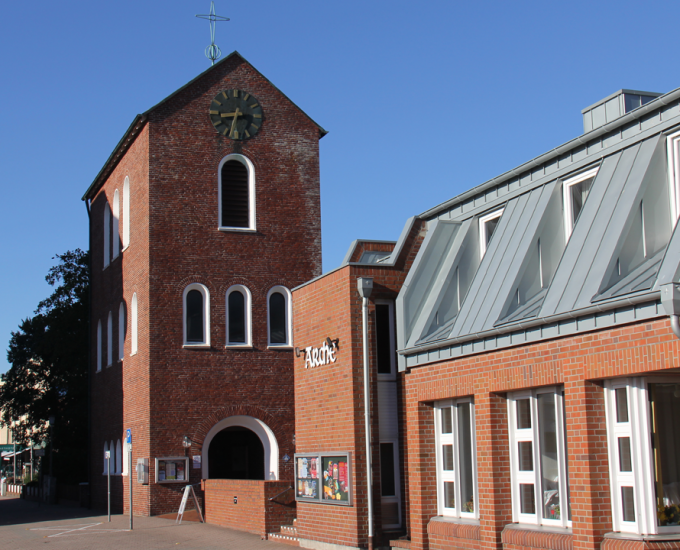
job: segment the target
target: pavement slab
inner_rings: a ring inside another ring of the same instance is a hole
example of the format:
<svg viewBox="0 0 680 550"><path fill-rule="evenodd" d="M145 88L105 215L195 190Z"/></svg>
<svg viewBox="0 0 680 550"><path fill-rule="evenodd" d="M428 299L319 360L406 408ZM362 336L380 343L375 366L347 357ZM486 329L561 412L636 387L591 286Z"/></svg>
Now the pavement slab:
<svg viewBox="0 0 680 550"><path fill-rule="evenodd" d="M133 517L134 530L129 531L129 516L112 515L110 524L106 516L86 509L43 505L13 497L1 497L0 502L0 539L3 548L17 550L43 548L76 550L87 549L154 549L251 550L288 550L290 546L263 540L257 535L232 530L208 524L187 522L177 525L174 520L155 517Z"/></svg>

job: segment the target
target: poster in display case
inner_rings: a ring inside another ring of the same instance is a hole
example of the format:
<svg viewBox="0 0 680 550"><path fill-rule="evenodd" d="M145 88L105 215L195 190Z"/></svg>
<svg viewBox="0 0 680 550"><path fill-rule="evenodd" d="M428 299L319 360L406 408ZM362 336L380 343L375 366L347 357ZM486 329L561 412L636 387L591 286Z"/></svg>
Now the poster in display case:
<svg viewBox="0 0 680 550"><path fill-rule="evenodd" d="M186 483L188 480L188 457L164 457L155 459L155 479L156 483Z"/></svg>
<svg viewBox="0 0 680 550"><path fill-rule="evenodd" d="M308 453L295 455L295 476L296 500L324 504L351 505L350 479L350 452L336 452L334 453Z"/></svg>

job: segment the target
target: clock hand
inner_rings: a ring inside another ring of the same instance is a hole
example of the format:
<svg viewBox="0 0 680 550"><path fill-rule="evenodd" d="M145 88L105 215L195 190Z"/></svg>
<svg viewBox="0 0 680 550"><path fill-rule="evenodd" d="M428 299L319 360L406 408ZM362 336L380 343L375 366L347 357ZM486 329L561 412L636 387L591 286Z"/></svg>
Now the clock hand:
<svg viewBox="0 0 680 550"><path fill-rule="evenodd" d="M238 108L236 108L230 131L230 135L234 135L233 134L235 130L235 126L239 115L244 114L240 112Z"/></svg>

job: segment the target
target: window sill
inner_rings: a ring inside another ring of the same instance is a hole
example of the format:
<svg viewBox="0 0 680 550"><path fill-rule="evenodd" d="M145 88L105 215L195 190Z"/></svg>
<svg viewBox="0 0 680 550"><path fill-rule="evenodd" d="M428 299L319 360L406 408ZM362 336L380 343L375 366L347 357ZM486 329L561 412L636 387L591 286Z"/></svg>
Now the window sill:
<svg viewBox="0 0 680 550"><path fill-rule="evenodd" d="M615 532L611 532L609 533L605 533L604 538L609 539L627 541L647 541L656 542L667 541L680 540L680 533L667 533L659 534L641 535L633 533Z"/></svg>
<svg viewBox="0 0 680 550"><path fill-rule="evenodd" d="M130 357L132 357L136 355L137 354L136 350L134 353L133 351L130 355Z"/></svg>
<svg viewBox="0 0 680 550"><path fill-rule="evenodd" d="M472 540L480 540L480 524L478 519L453 517L449 516L438 516L430 519L427 528L428 534L432 534L452 538Z"/></svg>
<svg viewBox="0 0 680 550"><path fill-rule="evenodd" d="M564 550L572 545L574 535L571 528L526 524L507 524L501 533L501 539L503 544L509 544L519 546L527 546L549 550Z"/></svg>
<svg viewBox="0 0 680 550"><path fill-rule="evenodd" d="M184 344L182 347L185 349L211 349L211 348L210 344Z"/></svg>
<svg viewBox="0 0 680 550"><path fill-rule="evenodd" d="M257 230L254 228L249 228L227 227L220 227L222 226L218 227L218 231L223 232L228 232L249 233L257 233Z"/></svg>
<svg viewBox="0 0 680 550"><path fill-rule="evenodd" d="M273 345L271 344L267 346L268 351L269 350L280 350L291 351L295 348L293 346L285 344L277 345Z"/></svg>
<svg viewBox="0 0 680 550"><path fill-rule="evenodd" d="M226 349L239 350L246 350L253 349L253 346L250 344L228 344L223 347Z"/></svg>
<svg viewBox="0 0 680 550"><path fill-rule="evenodd" d="M126 246L122 248L121 253L121 254L126 251L129 247L129 244L127 245Z"/></svg>

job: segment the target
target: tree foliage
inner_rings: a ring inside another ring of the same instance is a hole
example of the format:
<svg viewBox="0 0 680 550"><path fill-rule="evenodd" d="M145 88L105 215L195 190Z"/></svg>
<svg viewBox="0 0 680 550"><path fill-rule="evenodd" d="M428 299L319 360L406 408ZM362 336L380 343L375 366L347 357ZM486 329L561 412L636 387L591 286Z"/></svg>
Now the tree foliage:
<svg viewBox="0 0 680 550"><path fill-rule="evenodd" d="M2 423L20 425L16 432L17 441L25 444L46 441L49 435L48 420L51 415L55 417L54 433L55 449L59 451L60 461L55 456L55 463L65 461L69 455L85 458L87 445L88 339L89 291L89 253L78 249L55 256L60 262L49 270L46 280L54 289L52 295L39 303L34 316L22 321L17 331L12 333L7 356L12 367L2 376L3 384L0 388L0 416ZM82 463L83 458L75 458L76 463Z"/></svg>

